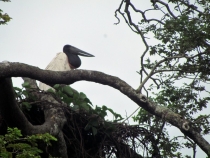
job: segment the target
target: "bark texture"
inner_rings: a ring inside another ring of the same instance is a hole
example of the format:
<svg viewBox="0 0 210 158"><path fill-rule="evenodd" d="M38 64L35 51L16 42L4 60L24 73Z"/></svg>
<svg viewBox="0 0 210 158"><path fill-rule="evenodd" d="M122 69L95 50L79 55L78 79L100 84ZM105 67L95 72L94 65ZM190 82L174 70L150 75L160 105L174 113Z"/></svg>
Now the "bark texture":
<svg viewBox="0 0 210 158"><path fill-rule="evenodd" d="M10 117L12 113L16 119L17 117L24 123L19 127L28 129L28 128L32 129L30 133L42 133L49 130L51 134L56 135L60 137L59 132L66 120L65 120L61 109L57 108L58 109L52 108L45 113L45 117L46 121L43 125L35 126L31 126L24 117L24 116L18 108L14 99L14 93L12 89L12 85L10 77L28 77L32 79L40 81L47 84L71 84L78 81L87 81L94 82L109 86L114 88L118 90L132 100L138 105L146 110L150 113L158 117L163 119L174 126L180 129L182 133L190 138L208 155L210 150L210 144L203 138L201 134L194 129L191 125L191 123L182 116L173 112L165 107L149 102L145 96L139 93L135 90L129 85L125 82L117 77L113 76L100 72L96 71L84 70L75 70L67 72L55 72L47 70L42 70L36 67L31 66L26 64L18 63L13 63L7 62L5 63L0 63L0 79L1 77L0 86L0 110L5 114L6 120L14 126L21 123L15 119L11 118ZM54 115L56 117L50 117Z"/></svg>

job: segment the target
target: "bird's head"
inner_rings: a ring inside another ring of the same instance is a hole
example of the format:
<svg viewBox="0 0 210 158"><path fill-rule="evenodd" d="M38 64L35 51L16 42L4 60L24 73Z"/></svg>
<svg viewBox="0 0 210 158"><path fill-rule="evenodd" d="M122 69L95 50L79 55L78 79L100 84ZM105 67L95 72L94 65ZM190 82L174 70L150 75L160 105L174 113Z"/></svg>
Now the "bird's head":
<svg viewBox="0 0 210 158"><path fill-rule="evenodd" d="M74 68L76 68L80 67L81 63L81 61L79 57L78 56L78 55L88 57L94 57L94 55L90 54L79 49L70 45L65 45L63 48L63 52L67 55L69 64Z"/></svg>

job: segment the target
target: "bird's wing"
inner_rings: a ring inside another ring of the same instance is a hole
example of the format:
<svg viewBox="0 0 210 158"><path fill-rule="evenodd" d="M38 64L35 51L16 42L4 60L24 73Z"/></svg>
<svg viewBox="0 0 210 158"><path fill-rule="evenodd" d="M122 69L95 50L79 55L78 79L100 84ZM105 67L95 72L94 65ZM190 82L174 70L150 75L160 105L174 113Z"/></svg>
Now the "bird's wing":
<svg viewBox="0 0 210 158"><path fill-rule="evenodd" d="M72 69L70 68L66 54L62 52L59 53L57 53L56 57L50 62L46 68L46 70L61 71L68 71Z"/></svg>
<svg viewBox="0 0 210 158"><path fill-rule="evenodd" d="M62 53L57 53L56 57L49 63L45 70L60 71L67 71L71 70L70 66L69 66L67 57L65 53L61 52ZM39 84L39 88L42 90L46 91L51 88L53 88L41 82Z"/></svg>

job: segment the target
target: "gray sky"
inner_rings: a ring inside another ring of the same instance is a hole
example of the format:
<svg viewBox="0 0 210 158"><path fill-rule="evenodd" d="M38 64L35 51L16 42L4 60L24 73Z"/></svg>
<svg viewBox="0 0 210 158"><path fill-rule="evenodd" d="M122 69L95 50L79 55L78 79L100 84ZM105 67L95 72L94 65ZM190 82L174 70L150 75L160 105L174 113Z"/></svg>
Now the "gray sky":
<svg viewBox="0 0 210 158"><path fill-rule="evenodd" d="M13 19L8 25L2 26L0 31L1 39L0 46L1 50L0 59L9 61L26 63L44 69L51 60L53 59L57 52L60 52L65 44L69 44L95 55L95 58L88 58L82 57L82 65L79 69L85 69L101 71L105 73L119 77L135 88L137 88L139 81L139 76L136 72L139 68L139 59L144 47L141 41L140 37L131 32L124 22L118 26L113 24L118 21L114 16L114 11L118 6L120 1L100 0L100 2L93 0L88 1L88 3L83 0L67 0L59 1L55 0L37 1L13 1L10 3L5 3L1 2L1 8L10 15ZM86 93L93 103L97 105L106 105L125 116L125 110L129 114L138 106L129 99L114 89L109 87L93 83L81 82L77 82L71 86L81 92ZM19 86L23 81L20 79L13 84Z"/></svg>
<svg viewBox="0 0 210 158"><path fill-rule="evenodd" d="M55 57L56 53L61 52L64 45L69 44L95 55L95 58L89 58L81 57L82 62L81 69L97 70L120 78L136 89L139 84L139 75L135 72L139 70L140 64L140 57L145 48L139 36L133 33L123 21L118 25L113 24L118 21L114 16L114 12L119 6L120 0L91 0L87 1L83 0L64 0L60 1L56 0L38 0L34 1L30 0L26 1L22 0L18 0L7 3L0 2L0 9L9 14L13 19L7 24L9 25L0 26L0 34L1 38L0 45L1 50L0 57L0 61L4 61L19 62L29 64L44 69L51 60ZM87 95L94 105L105 105L117 112L121 114L124 118L132 113L138 106L125 96L113 88L94 83L81 81L73 84L71 86L81 92L83 92ZM14 85L20 87L23 81L20 79L13 79ZM140 1L138 5L146 5L144 1ZM200 151L197 156L202 153Z"/></svg>

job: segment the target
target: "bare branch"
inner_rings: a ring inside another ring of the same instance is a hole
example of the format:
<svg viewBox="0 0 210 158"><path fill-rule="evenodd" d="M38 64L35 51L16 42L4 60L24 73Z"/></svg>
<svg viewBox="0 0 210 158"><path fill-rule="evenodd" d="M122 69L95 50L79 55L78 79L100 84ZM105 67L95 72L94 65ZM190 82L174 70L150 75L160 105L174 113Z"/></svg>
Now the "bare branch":
<svg viewBox="0 0 210 158"><path fill-rule="evenodd" d="M159 3L163 5L167 8L167 10L171 16L175 19L177 18L172 12L167 3L164 2L160 0L156 0L156 3Z"/></svg>
<svg viewBox="0 0 210 158"><path fill-rule="evenodd" d="M118 22L114 24L116 25L120 23L120 20L117 16L117 12L121 13L121 11L120 10L124 1L125 0L122 0L119 7L115 12L115 16L118 20Z"/></svg>

